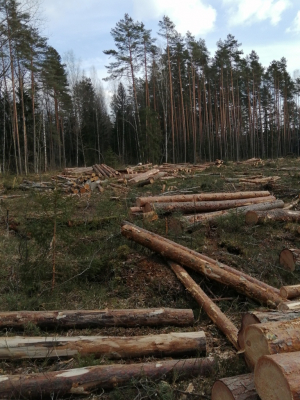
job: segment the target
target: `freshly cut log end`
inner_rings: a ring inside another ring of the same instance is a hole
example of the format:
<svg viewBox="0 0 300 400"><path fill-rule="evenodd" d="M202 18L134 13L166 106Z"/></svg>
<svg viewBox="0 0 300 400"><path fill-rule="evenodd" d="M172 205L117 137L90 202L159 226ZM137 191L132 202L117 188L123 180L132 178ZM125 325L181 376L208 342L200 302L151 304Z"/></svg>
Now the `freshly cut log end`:
<svg viewBox="0 0 300 400"><path fill-rule="evenodd" d="M295 352L300 351L300 341L299 337L300 323L300 318L288 321L269 322L262 324L251 325L246 328L245 335L245 356L253 367L256 363L261 356L274 354Z"/></svg>
<svg viewBox="0 0 300 400"><path fill-rule="evenodd" d="M280 295L285 299L293 299L299 297L300 297L300 285L293 285L289 286L285 286L281 287L280 291Z"/></svg>
<svg viewBox="0 0 300 400"><path fill-rule="evenodd" d="M254 367L259 358L263 355L269 355L270 353L267 339L263 336L261 332L260 325L256 326L257 325L251 325L246 328L245 334L245 355L247 362L249 366Z"/></svg>
<svg viewBox="0 0 300 400"><path fill-rule="evenodd" d="M281 265L287 270L293 272L299 265L300 267L300 250L296 249L283 249L280 254L279 259Z"/></svg>
<svg viewBox="0 0 300 400"><path fill-rule="evenodd" d="M300 397L300 355L299 351L294 353L280 354L268 356L264 356L259 359L256 366L254 380L257 392L261 399L280 400L298 400Z"/></svg>
<svg viewBox="0 0 300 400"><path fill-rule="evenodd" d="M254 315L250 313L246 313L243 317L241 327L238 333L238 343L241 350L244 350L245 348L245 339L244 337L247 326L254 324L260 323L259 319Z"/></svg>
<svg viewBox="0 0 300 400"><path fill-rule="evenodd" d="M246 374L244 375L226 378L221 379L215 382L212 389L211 400L259 400L259 398L254 385L254 374Z"/></svg>

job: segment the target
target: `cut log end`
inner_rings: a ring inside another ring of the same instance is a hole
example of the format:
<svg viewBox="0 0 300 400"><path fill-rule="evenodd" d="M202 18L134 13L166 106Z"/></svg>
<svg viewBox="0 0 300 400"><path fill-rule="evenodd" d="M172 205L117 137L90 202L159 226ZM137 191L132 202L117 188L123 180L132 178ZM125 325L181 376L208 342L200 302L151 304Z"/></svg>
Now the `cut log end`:
<svg viewBox="0 0 300 400"><path fill-rule="evenodd" d="M236 400L232 393L226 385L221 381L216 381L214 385L213 385L211 397L212 400L220 400L218 399L227 400Z"/></svg>
<svg viewBox="0 0 300 400"><path fill-rule="evenodd" d="M255 386L259 396L263 399L278 399L291 400L296 399L291 392L291 389L287 380L285 377L281 367L274 360L273 356L265 356L260 358L258 362L255 371Z"/></svg>
<svg viewBox="0 0 300 400"><path fill-rule="evenodd" d="M268 342L264 336L263 337L260 327L260 323L258 326L252 325L248 326L245 332L245 355L247 359L248 364L253 367L255 366L259 358L263 355L269 355L270 353L269 349Z"/></svg>
<svg viewBox="0 0 300 400"><path fill-rule="evenodd" d="M245 220L246 224L249 225L256 225L258 222L258 217L256 212L254 211L249 211L246 213Z"/></svg>
<svg viewBox="0 0 300 400"><path fill-rule="evenodd" d="M287 270L293 272L295 269L296 265L296 261L295 256L292 250L288 249L283 249L280 254L279 258L280 264L281 265Z"/></svg>
<svg viewBox="0 0 300 400"><path fill-rule="evenodd" d="M241 327L238 333L238 343L240 347L241 350L245 349L245 338L244 340L245 332L247 326L254 324L260 323L259 319L254 315L249 313L246 313L243 317Z"/></svg>

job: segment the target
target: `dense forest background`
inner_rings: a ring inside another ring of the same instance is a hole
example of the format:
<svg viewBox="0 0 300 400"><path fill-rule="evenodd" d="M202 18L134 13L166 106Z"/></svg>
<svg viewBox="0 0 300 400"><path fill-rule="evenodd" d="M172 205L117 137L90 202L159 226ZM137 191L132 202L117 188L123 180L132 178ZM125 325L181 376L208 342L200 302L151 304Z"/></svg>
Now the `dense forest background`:
<svg viewBox="0 0 300 400"><path fill-rule="evenodd" d="M111 31L116 48L103 51L108 55L106 80L115 81L111 104L106 104L104 90L95 73L90 77L85 76L72 51L65 55L63 61L57 51L47 43L47 39L40 34L34 10L34 2L20 4L15 0L0 0L0 172L35 173L66 166L79 166L105 162L111 165L142 162L200 162L219 158L225 160L237 160L251 157L274 158L293 153L300 156L300 107L299 103L300 87L300 77L290 77L285 58L273 62L267 67L262 66L255 51L248 55L243 54L242 47L236 38L229 34L226 39L218 41L215 55L210 54L203 39L198 40L189 32L184 36L177 32L173 22L165 15L158 25L158 34L164 46L157 46L157 41L141 22L135 22L127 13Z"/></svg>

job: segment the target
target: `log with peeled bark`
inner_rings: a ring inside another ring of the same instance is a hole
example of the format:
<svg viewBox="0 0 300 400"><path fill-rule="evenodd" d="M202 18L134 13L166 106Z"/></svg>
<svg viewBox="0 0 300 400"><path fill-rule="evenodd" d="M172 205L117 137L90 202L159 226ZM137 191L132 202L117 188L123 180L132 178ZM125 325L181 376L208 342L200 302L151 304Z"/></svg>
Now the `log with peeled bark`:
<svg viewBox="0 0 300 400"><path fill-rule="evenodd" d="M171 360L147 363L115 365L105 365L66 370L65 371L45 372L36 374L8 375L0 375L0 399L25 398L36 398L40 399L45 397L60 398L64 395L71 394L85 395L97 389L108 389L127 384L133 379L136 381L143 378L147 378L151 381L163 379L171 379L175 376L181 379L199 376L209 376L213 373L217 366L216 358L210 357L198 359Z"/></svg>
<svg viewBox="0 0 300 400"><path fill-rule="evenodd" d="M296 298L300 296L300 285L298 284L299 285L284 286L280 288L280 294L283 299L292 299Z"/></svg>
<svg viewBox="0 0 300 400"><path fill-rule="evenodd" d="M241 327L238 333L238 341L239 345L242 350L245 348L245 341L244 337L245 331L248 326L253 324L257 324L269 322L289 321L300 318L300 311L264 311L266 312L260 311L249 311L243 315L242 320Z"/></svg>
<svg viewBox="0 0 300 400"><path fill-rule="evenodd" d="M278 310L281 311L296 311L300 310L300 301L298 300L294 300L296 301L289 301L281 302L278 306Z"/></svg>
<svg viewBox="0 0 300 400"><path fill-rule="evenodd" d="M212 388L211 400L259 400L259 398L255 388L254 381L254 374L246 374L243 375L225 378L219 380L215 382Z"/></svg>
<svg viewBox="0 0 300 400"><path fill-rule="evenodd" d="M245 339L245 356L252 366L255 366L259 358L265 355L267 355L300 351L300 338L299 336L300 320L299 318L291 321L268 322L261 324L250 325L246 328L244 337Z"/></svg>
<svg viewBox="0 0 300 400"><path fill-rule="evenodd" d="M137 206L141 207L148 203L171 202L188 202L211 201L228 200L241 199L245 199L259 197L265 197L270 196L270 191L249 191L247 192L220 193L206 193L183 195L163 196L141 197L137 198L136 202Z"/></svg>
<svg viewBox="0 0 300 400"><path fill-rule="evenodd" d="M93 355L97 358L104 357L110 359L133 358L154 356L157 357L175 357L206 354L206 340L204 331L196 332L173 332L166 334L141 336L125 337L88 336L66 337L8 337L0 338L0 359L33 359L84 356Z"/></svg>
<svg viewBox="0 0 300 400"><path fill-rule="evenodd" d="M253 225L267 222L268 221L294 222L299 222L300 220L300 212L298 211L285 210L281 209L275 209L277 210L261 211L248 211L245 217L246 224L251 225Z"/></svg>
<svg viewBox="0 0 300 400"><path fill-rule="evenodd" d="M283 249L280 254L279 259L280 265L281 265L287 270L292 272L300 268L300 250L298 249Z"/></svg>
<svg viewBox="0 0 300 400"><path fill-rule="evenodd" d="M127 222L124 222L121 231L122 235L172 260L180 264L188 267L204 275L210 279L215 280L225 285L233 288L239 292L264 304L266 304L273 308L283 300L273 287L263 284L260 285L260 282L238 271L233 272L233 269L229 267L225 268L222 264L196 252L192 251L169 240Z"/></svg>
<svg viewBox="0 0 300 400"><path fill-rule="evenodd" d="M132 178L128 180L128 184L135 184L145 180L146 179L153 176L158 173L159 173L159 170L157 169L152 169L148 171L137 175Z"/></svg>
<svg viewBox="0 0 300 400"><path fill-rule="evenodd" d="M256 366L254 376L254 382L258 394L262 400L299 400L300 396L300 352L296 352L292 353L286 353L264 356L259 359Z"/></svg>
<svg viewBox="0 0 300 400"><path fill-rule="evenodd" d="M180 212L186 214L200 212L217 211L222 210L254 204L274 201L277 199L273 196L268 196L266 197L261 197L245 199L225 200L215 201L191 202L151 203L146 203L144 207L145 212L155 211L159 214L164 214L176 212Z"/></svg>
<svg viewBox="0 0 300 400"><path fill-rule="evenodd" d="M194 317L192 309L150 308L152 309L133 309L105 310L55 311L28 311L6 312L0 312L0 329L8 327L23 328L29 324L33 324L43 328L57 328L55 327L70 328L107 327L123 326L124 327L149 326L188 326L194 324Z"/></svg>
<svg viewBox="0 0 300 400"><path fill-rule="evenodd" d="M240 207L208 213L197 214L184 216L180 218L183 228L187 231L193 231L200 227L204 222L220 217L225 217L231 215L240 214L244 214L249 211L258 210L256 211L266 210L270 210L284 207L284 202L281 200L274 201L266 202L263 203Z"/></svg>
<svg viewBox="0 0 300 400"><path fill-rule="evenodd" d="M228 339L232 343L236 349L240 349L238 345L237 340L238 329L234 325L226 316L220 309L204 292L200 287L189 275L180 265L169 260L168 261L169 265L178 278L199 304L202 307L209 317L215 324L224 334Z"/></svg>

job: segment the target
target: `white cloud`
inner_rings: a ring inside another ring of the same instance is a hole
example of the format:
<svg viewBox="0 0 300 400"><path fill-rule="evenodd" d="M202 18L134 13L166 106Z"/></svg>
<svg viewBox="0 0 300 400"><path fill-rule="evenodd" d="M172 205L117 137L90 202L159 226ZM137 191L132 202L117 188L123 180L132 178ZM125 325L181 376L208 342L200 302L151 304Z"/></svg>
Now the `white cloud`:
<svg viewBox="0 0 300 400"><path fill-rule="evenodd" d="M291 6L290 0L227 0L223 0L223 4L229 8L228 12L229 14L229 24L231 25L252 24L256 22L260 22L266 20L270 20L272 25L277 25L281 18L282 13Z"/></svg>
<svg viewBox="0 0 300 400"><path fill-rule="evenodd" d="M287 32L293 32L300 33L300 12L299 10L291 26L287 30Z"/></svg>
<svg viewBox="0 0 300 400"><path fill-rule="evenodd" d="M213 30L217 14L216 10L210 5L204 4L203 0L148 0L147 2L139 0L134 0L135 10L136 14L139 19L150 18L159 18L166 14L175 24L177 32L184 34L188 31L195 35L203 35Z"/></svg>
<svg viewBox="0 0 300 400"><path fill-rule="evenodd" d="M265 67L268 67L273 60L279 61L284 56L287 60L287 70L291 75L295 70L300 69L300 40L295 40L287 42L283 41L276 41L276 43L271 44L267 45L263 45L255 44L254 48L249 46L243 46L244 54L249 54L252 50L256 51L260 59L261 64Z"/></svg>

